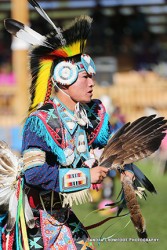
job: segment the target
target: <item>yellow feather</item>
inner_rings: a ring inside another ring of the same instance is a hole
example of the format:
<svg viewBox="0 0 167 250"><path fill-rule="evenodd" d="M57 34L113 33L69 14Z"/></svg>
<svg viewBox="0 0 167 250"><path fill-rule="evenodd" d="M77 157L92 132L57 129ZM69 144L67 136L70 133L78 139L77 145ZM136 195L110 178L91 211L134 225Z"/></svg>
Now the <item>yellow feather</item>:
<svg viewBox="0 0 167 250"><path fill-rule="evenodd" d="M34 110L37 105L44 102L46 96L48 84L49 76L50 78L51 69L53 61L54 60L44 60L40 62L40 68L38 73L38 77L35 86L36 84L35 95L33 100L33 104L32 102L30 109Z"/></svg>
<svg viewBox="0 0 167 250"><path fill-rule="evenodd" d="M72 44L65 48L63 48L70 58L71 55L72 56L82 53L80 51L80 41L79 41L77 42L76 42Z"/></svg>

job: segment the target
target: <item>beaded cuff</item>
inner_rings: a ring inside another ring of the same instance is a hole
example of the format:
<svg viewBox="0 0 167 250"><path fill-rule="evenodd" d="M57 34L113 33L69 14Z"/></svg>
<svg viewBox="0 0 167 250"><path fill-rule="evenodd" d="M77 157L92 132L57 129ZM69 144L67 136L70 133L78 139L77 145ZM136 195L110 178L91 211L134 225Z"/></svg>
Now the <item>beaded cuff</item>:
<svg viewBox="0 0 167 250"><path fill-rule="evenodd" d="M79 168L73 169L65 168L61 169L60 167L59 172L59 176L60 192L72 192L85 189L86 188L90 188L90 169L88 168Z"/></svg>

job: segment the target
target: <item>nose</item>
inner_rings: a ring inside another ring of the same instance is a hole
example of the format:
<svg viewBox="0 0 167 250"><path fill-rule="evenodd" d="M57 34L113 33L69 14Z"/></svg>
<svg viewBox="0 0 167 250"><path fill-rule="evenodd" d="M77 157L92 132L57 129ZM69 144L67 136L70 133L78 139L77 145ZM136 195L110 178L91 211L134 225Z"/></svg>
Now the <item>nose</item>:
<svg viewBox="0 0 167 250"><path fill-rule="evenodd" d="M90 87L94 87L95 85L95 80L94 82L93 78L89 78L89 85Z"/></svg>

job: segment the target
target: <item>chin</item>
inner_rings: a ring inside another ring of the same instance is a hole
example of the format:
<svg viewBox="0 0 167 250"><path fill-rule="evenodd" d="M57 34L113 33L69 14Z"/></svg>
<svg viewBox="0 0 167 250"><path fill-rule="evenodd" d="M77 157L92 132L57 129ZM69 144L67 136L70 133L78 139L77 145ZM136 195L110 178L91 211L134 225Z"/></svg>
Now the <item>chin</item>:
<svg viewBox="0 0 167 250"><path fill-rule="evenodd" d="M93 98L88 98L86 99L81 101L81 103L89 103L92 99Z"/></svg>

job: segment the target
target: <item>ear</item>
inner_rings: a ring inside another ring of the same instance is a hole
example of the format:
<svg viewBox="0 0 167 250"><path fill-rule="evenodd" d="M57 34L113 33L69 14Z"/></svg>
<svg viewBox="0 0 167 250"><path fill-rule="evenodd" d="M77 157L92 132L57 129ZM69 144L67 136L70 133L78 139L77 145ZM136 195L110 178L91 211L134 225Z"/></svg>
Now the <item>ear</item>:
<svg viewBox="0 0 167 250"><path fill-rule="evenodd" d="M64 90L68 89L69 86L68 85L64 85L60 83L56 82L57 87L60 89Z"/></svg>
<svg viewBox="0 0 167 250"><path fill-rule="evenodd" d="M56 82L56 84L55 87L57 87L58 89L60 89L60 90L67 90L69 88L69 85L64 85ZM57 85L57 86L56 86Z"/></svg>
<svg viewBox="0 0 167 250"><path fill-rule="evenodd" d="M65 90L69 89L69 85L63 85L59 84L61 85L60 88L64 90Z"/></svg>

